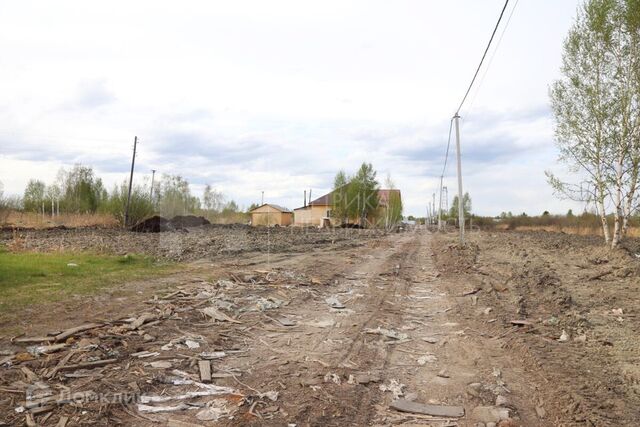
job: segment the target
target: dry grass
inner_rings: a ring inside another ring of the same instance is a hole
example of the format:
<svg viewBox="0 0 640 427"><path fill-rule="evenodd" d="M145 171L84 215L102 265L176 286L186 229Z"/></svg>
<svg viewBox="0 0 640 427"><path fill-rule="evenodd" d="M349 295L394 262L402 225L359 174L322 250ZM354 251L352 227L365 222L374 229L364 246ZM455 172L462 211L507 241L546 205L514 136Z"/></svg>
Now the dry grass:
<svg viewBox="0 0 640 427"><path fill-rule="evenodd" d="M603 232L601 227L578 227L572 226L550 225L517 226L513 227L507 224L498 224L495 228L499 230L535 231L560 232L575 235L593 235L602 236ZM627 237L640 237L640 228L635 227L631 227L628 231Z"/></svg>
<svg viewBox="0 0 640 427"><path fill-rule="evenodd" d="M32 228L40 229L41 228L48 228L57 226L76 227L86 227L90 226L109 227L118 227L118 222L111 214L62 214L53 218L49 215L41 216L43 215L31 212L24 212L12 211L7 217L5 226Z"/></svg>

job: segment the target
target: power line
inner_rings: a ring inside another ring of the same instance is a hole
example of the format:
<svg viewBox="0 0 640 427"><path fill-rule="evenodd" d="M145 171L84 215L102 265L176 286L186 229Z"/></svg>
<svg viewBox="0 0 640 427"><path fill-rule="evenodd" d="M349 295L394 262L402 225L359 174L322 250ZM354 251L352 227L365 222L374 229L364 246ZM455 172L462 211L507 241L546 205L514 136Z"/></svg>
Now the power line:
<svg viewBox="0 0 640 427"><path fill-rule="evenodd" d="M440 192L439 215L438 228L442 227L440 219L442 207L442 197L443 179L446 169L451 138L451 132L454 119L456 126L456 146L458 185L458 210L460 234L460 243L464 244L464 221L463 198L461 162L460 136L459 125L459 113L463 106L474 84L489 50L504 15L506 9L510 0L505 0L505 2L492 33L471 81L450 123L449 133L444 163L443 172L440 178ZM502 35L505 34L503 29ZM511 19L512 11L509 20Z"/></svg>
<svg viewBox="0 0 640 427"><path fill-rule="evenodd" d="M476 98L482 86L489 69L493 61L500 46L502 40L504 36L509 25L515 10L518 4L519 0L516 0L514 5L510 12L509 16L507 20L499 38L497 41L496 46L492 53L487 65L484 71L477 87L471 99L469 107L465 110L466 116L472 108ZM464 126L464 117L462 125Z"/></svg>
<svg viewBox="0 0 640 427"><path fill-rule="evenodd" d="M464 103L475 81L483 63L501 21L508 4L510 0L506 0L499 17L497 22L494 28L486 48L481 59L479 64L470 83L460 104L456 110L456 114L457 116Z"/></svg>
<svg viewBox="0 0 640 427"><path fill-rule="evenodd" d="M441 176L442 177L444 176L446 169L449 151L451 139L452 130L453 122L453 117L450 121L450 125L449 127L447 144L443 169Z"/></svg>

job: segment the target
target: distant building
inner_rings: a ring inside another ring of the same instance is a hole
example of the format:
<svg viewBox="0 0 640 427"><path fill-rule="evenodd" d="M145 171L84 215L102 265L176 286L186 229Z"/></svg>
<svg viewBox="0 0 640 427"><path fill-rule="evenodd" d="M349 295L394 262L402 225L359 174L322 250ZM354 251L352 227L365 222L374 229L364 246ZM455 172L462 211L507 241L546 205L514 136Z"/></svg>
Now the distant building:
<svg viewBox="0 0 640 427"><path fill-rule="evenodd" d="M251 226L272 226L276 225L281 226L287 226L292 224L293 220L293 212L285 207L273 204L264 204L253 209L249 212L251 216Z"/></svg>
<svg viewBox="0 0 640 427"><path fill-rule="evenodd" d="M339 220L332 217L331 213L333 204L333 191L310 202L308 205L294 209L294 226L309 226L324 227L341 225ZM374 226L383 223L389 204L390 197L393 193L398 195L398 201L402 197L399 189L382 189L378 191L378 208L374 214L367 219L368 226ZM358 218L350 218L347 222L351 224L358 224Z"/></svg>

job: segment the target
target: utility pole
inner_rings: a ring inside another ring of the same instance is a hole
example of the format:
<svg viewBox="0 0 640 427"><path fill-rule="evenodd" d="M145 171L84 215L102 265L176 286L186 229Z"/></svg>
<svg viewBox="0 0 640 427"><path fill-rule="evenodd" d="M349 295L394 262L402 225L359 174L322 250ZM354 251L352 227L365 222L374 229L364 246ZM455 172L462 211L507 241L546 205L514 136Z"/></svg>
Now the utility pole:
<svg viewBox="0 0 640 427"><path fill-rule="evenodd" d="M435 224L437 216L436 215L436 209L435 211L436 202L435 204L436 196L435 191L432 195L432 203L433 211L432 209L433 215L433 220L434 224Z"/></svg>
<svg viewBox="0 0 640 427"><path fill-rule="evenodd" d="M443 189L443 176L441 176L440 180L439 195L439 199L438 220L438 230L441 231L442 229L442 211L443 205L442 207Z"/></svg>
<svg viewBox="0 0 640 427"><path fill-rule="evenodd" d="M151 183L150 196L150 200L153 205L153 197L154 181L156 170L152 170L152 178Z"/></svg>
<svg viewBox="0 0 640 427"><path fill-rule="evenodd" d="M134 138L134 143L132 160L131 167L130 179L129 183L127 201L125 211L124 222L125 228L128 224L129 220L129 213L131 194L132 188L132 184L134 169L136 153L137 143L137 135Z"/></svg>
<svg viewBox="0 0 640 427"><path fill-rule="evenodd" d="M261 205L264 205L264 191L262 191L261 194Z"/></svg>
<svg viewBox="0 0 640 427"><path fill-rule="evenodd" d="M465 224L464 220L463 193L462 181L461 160L460 132L459 127L459 116L457 112L454 117L455 122L456 140L457 173L458 183L458 213L459 221L460 243L462 245L464 245L464 232Z"/></svg>

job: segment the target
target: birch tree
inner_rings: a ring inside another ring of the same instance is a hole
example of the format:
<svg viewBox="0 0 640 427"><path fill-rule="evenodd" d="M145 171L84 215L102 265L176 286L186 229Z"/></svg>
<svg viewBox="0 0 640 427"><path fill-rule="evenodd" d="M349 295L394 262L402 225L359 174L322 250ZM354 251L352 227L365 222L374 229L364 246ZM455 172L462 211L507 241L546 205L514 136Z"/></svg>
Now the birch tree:
<svg viewBox="0 0 640 427"><path fill-rule="evenodd" d="M550 92L551 104L555 119L555 140L560 152L560 160L569 165L569 170L582 178L576 183L563 182L551 172L546 173L557 195L594 204L599 215L605 241L615 248L627 231L629 218L637 208L638 169L640 165L638 141L638 98L640 94L638 82L638 26L640 8L638 0L588 0L579 9L577 19L565 41L562 68L562 78L553 83ZM612 235L610 231L607 208L611 208L614 220Z"/></svg>

